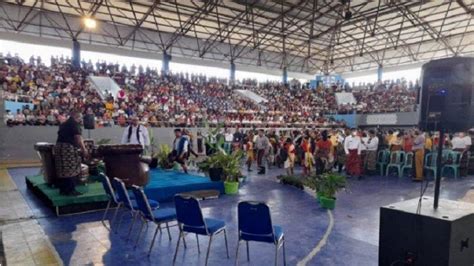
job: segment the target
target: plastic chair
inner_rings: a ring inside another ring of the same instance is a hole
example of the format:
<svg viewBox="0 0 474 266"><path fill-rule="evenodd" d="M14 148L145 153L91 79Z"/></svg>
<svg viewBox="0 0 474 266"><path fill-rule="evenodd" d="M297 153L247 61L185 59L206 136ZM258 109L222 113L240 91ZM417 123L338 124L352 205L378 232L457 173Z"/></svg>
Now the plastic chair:
<svg viewBox="0 0 474 266"><path fill-rule="evenodd" d="M238 203L238 241L236 255L236 266L238 263L240 241L246 241L247 253L247 260L250 261L249 248L249 241L272 243L275 245L275 265L278 265L278 250L283 246L283 251L284 265L286 265L286 257L285 250L284 233L281 227L272 224L272 221L269 207L263 202L246 201Z"/></svg>
<svg viewBox="0 0 474 266"><path fill-rule="evenodd" d="M171 236L169 228L168 222L176 220L176 210L173 208L160 208L153 210L152 209L146 196L141 187L136 186L132 186L132 192L134 193L136 200L137 208L140 213L142 222L138 236L135 245L137 247L144 225L150 221L156 224L157 226L149 249L148 256L150 255L159 229L161 233L161 224L165 222L168 233L169 239L171 242Z"/></svg>
<svg viewBox="0 0 474 266"><path fill-rule="evenodd" d="M437 162L437 153L435 152L429 152L425 157L424 169L426 174L426 171L430 171L433 172L433 176L436 177L437 171L437 166L436 168Z"/></svg>
<svg viewBox="0 0 474 266"><path fill-rule="evenodd" d="M386 169L386 176L388 176L391 168L393 168L397 169L397 173L400 178L402 173L401 168L402 168L405 155L405 152L401 151L395 151L390 154L390 161Z"/></svg>
<svg viewBox="0 0 474 266"><path fill-rule="evenodd" d="M196 237L199 254L200 252L198 235L204 235L209 236L209 242L206 257L206 261L205 265L207 265L212 241L213 237L221 232L224 233L227 256L229 259L228 245L225 225L225 221L208 218L204 218L202 212L199 202L195 197L180 195L179 194L174 197L179 231L179 236L173 260L173 263L175 263L181 238L185 241L185 232L194 233Z"/></svg>
<svg viewBox="0 0 474 266"><path fill-rule="evenodd" d="M109 229L105 223L105 219L112 204L114 204L118 206L119 203L116 196L109 179L104 173L100 173L99 176L100 180L105 191L109 199L106 209L101 220L101 223L108 229ZM112 219L109 223L110 225L113 224L115 218L115 214Z"/></svg>
<svg viewBox="0 0 474 266"><path fill-rule="evenodd" d="M400 176L400 177L404 176L406 170L412 170L413 168L413 164L414 154L413 152L409 152L405 154L404 159L403 165L401 169Z"/></svg>
<svg viewBox="0 0 474 266"><path fill-rule="evenodd" d="M388 150L384 149L385 150L380 150L377 155L377 159L376 166L380 168L380 175L382 176L387 165L389 161L390 153Z"/></svg>
<svg viewBox="0 0 474 266"><path fill-rule="evenodd" d="M114 220L120 208L124 208L128 210L132 217L132 222L130 225L128 232L127 239L129 238L132 231L138 215L138 206L136 200L131 200L128 191L125 186L124 182L117 178L112 179L112 184L116 192L117 199L118 201L118 205L114 214ZM159 207L159 203L153 200L149 200L150 207L154 209ZM123 213L119 220L115 233L118 233L119 228L123 219Z"/></svg>
<svg viewBox="0 0 474 266"><path fill-rule="evenodd" d="M461 152L453 151L449 151L446 155L446 160L450 162L448 163L443 165L441 172L442 176L444 174L445 170L452 169L455 178L459 177L459 173L461 157Z"/></svg>

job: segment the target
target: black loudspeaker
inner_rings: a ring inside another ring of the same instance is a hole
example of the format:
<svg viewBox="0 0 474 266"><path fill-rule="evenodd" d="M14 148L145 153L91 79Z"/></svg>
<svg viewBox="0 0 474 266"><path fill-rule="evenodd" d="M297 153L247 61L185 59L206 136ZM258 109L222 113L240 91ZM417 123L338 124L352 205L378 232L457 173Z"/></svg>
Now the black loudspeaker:
<svg viewBox="0 0 474 266"><path fill-rule="evenodd" d="M457 131L464 131L474 126L474 58L470 57L455 57L430 61L422 66L421 87L421 105L420 120L419 127L425 130L439 130L441 124L448 131L452 132Z"/></svg>
<svg viewBox="0 0 474 266"><path fill-rule="evenodd" d="M380 211L379 265L388 266L392 265L447 266L474 266L474 204L440 199L437 211L433 207L433 197L423 197L422 202L421 213L417 214L419 198L396 203L382 207Z"/></svg>
<svg viewBox="0 0 474 266"><path fill-rule="evenodd" d="M90 114L85 114L83 118L83 124L85 129L90 129L88 130L95 129L95 116Z"/></svg>

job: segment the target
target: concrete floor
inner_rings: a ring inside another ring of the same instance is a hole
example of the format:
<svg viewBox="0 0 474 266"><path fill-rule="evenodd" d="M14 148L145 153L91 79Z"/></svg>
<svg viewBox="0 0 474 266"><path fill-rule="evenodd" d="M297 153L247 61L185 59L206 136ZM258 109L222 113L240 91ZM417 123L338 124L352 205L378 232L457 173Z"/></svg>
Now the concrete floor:
<svg viewBox="0 0 474 266"><path fill-rule="evenodd" d="M347 191L339 192L336 209L330 212L319 207L313 195L289 186L279 184L274 177L282 170L269 170L266 176L257 176L253 171L237 196L223 196L218 199L202 201L205 217L212 217L225 220L227 227L231 259L226 259L224 240L222 234L214 238L208 265L228 265L234 263L237 238L237 202L244 200L255 200L267 202L271 208L273 223L282 226L285 234L288 265L295 265L302 261L310 265L378 265L378 247L379 207L419 196L421 185L406 179L399 179L395 177L368 177L362 180L350 180ZM151 224L136 250L131 241L126 241L127 220L122 226L119 234L110 233L100 222L102 212L60 217L55 217L52 211L43 207L37 199L26 190L24 176L37 173L39 169L29 168L8 170L41 226L63 261L65 265L119 265L171 265L178 234L176 226L171 228L173 240L169 241L166 234L158 237L150 258L146 255L155 226ZM250 263L245 258L245 248L241 249L239 259L240 265L270 265L274 263L274 246L269 244L250 243ZM184 250L181 245L176 265L204 265L207 239L200 237L201 255L197 251L195 237L188 234L187 239L188 248ZM462 198L470 188L474 186L474 177L455 180L449 179L443 180L441 198L456 200ZM433 184L429 185L426 195L433 196ZM279 259L281 264L282 258L281 252ZM326 233L327 239L323 239Z"/></svg>

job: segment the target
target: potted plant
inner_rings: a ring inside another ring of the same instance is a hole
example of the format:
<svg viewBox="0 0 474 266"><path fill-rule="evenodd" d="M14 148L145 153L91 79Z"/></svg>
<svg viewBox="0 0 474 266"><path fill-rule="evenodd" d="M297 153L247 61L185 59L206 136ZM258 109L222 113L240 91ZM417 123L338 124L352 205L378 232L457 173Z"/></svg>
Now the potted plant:
<svg viewBox="0 0 474 266"><path fill-rule="evenodd" d="M227 154L220 152L220 154L225 154L222 166L223 166L223 172L225 179L224 183L225 193L228 194L237 194L239 186L239 180L242 176L240 169L240 162L244 155L243 151L237 151L227 155Z"/></svg>
<svg viewBox="0 0 474 266"><path fill-rule="evenodd" d="M336 201L336 193L342 189L346 187L346 177L337 173L325 173L315 179L315 186L317 193L318 198L319 196L319 201L322 207L328 209L334 209Z"/></svg>
<svg viewBox="0 0 474 266"><path fill-rule="evenodd" d="M240 169L240 161L244 154L242 151L237 151L231 154L226 154L223 150L218 150L217 152L208 157L202 162L198 164L199 169L204 172L208 173L212 181L224 181L224 186L227 194L237 194L239 185L239 180L242 176Z"/></svg>
<svg viewBox="0 0 474 266"><path fill-rule="evenodd" d="M173 163L170 163L168 157L171 152L171 148L166 144L163 144L159 146L159 152L157 152L153 158L156 159L157 163L160 167L160 168L165 170L170 169L172 169L174 165Z"/></svg>
<svg viewBox="0 0 474 266"><path fill-rule="evenodd" d="M203 161L197 164L198 168L203 172L209 175L211 181L222 181L223 173L223 169L221 165L221 157L215 154L211 156L209 156Z"/></svg>

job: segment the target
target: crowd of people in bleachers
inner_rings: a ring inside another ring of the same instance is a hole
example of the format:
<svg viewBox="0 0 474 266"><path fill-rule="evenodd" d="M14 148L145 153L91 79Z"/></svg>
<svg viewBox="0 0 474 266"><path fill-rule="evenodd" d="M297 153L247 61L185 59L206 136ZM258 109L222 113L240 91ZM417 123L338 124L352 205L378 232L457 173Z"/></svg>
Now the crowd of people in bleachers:
<svg viewBox="0 0 474 266"><path fill-rule="evenodd" d="M0 55L0 92L5 100L20 102L31 103L33 107L26 106L22 109L10 110L4 115L7 125L56 125L64 121L65 116L71 109L80 110L84 113L89 107L95 116L97 127L118 125L125 126L130 116L139 116L142 121L152 126L184 126L213 125L224 123L228 125L267 126L332 126L336 127L343 126L344 122L325 117L326 114L406 111L413 110L416 100L416 89L404 82L383 84L364 90L353 90L359 103L352 105L338 105L335 96L336 92L352 90L349 86L335 86L327 88L308 89L306 85L297 84L289 86L278 82L259 83L255 80L247 79L229 85L226 79L222 79L185 73L163 74L154 69L133 66L129 69L125 66L102 62L93 63L82 61L79 69L72 68L70 58L58 57L51 57L48 67L40 57L31 57L27 63L16 56ZM87 79L88 75L109 76L122 88L117 95L111 95L103 100ZM248 89L267 99L268 102L258 104L233 92L234 89Z"/></svg>

